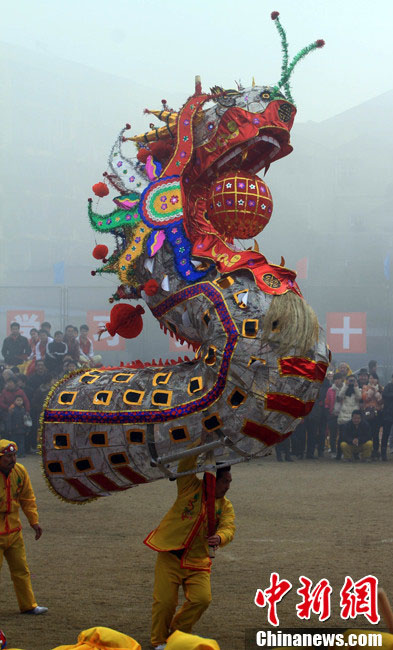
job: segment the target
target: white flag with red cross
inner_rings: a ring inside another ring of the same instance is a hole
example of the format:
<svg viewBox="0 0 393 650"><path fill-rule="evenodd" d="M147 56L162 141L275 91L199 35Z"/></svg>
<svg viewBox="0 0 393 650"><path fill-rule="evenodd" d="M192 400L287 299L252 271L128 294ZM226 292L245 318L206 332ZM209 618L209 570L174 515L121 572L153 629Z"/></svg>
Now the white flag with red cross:
<svg viewBox="0 0 393 650"><path fill-rule="evenodd" d="M366 312L331 312L326 314L327 343L333 353L365 353L367 350L366 335Z"/></svg>

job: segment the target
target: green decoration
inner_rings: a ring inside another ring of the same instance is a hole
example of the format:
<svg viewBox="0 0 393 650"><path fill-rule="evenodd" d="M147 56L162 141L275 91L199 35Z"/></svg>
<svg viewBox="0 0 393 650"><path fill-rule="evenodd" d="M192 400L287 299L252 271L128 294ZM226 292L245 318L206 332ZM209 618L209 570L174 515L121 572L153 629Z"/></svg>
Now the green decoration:
<svg viewBox="0 0 393 650"><path fill-rule="evenodd" d="M271 16L281 37L281 41L283 54L282 69L281 77L278 83L274 87L273 92L273 96L277 94L282 86L284 88L287 99L294 104L294 101L292 97L289 81L294 68L300 60L312 51L325 45L324 41L320 39L303 48L293 59L289 66L288 63L288 46L286 34L279 20L279 12L272 12Z"/></svg>

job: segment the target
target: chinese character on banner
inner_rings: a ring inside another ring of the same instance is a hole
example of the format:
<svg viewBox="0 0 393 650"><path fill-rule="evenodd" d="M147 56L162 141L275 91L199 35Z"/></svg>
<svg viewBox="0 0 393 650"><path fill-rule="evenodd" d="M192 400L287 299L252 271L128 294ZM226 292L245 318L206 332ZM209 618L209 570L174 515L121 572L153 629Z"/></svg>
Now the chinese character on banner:
<svg viewBox="0 0 393 650"><path fill-rule="evenodd" d="M18 310L13 310L7 311L7 336L10 332L10 324L13 322L17 322L20 326L20 331L21 335L29 339L30 337L30 330L33 328L40 329L40 324L45 321L45 314L44 310L36 310L20 309Z"/></svg>
<svg viewBox="0 0 393 650"><path fill-rule="evenodd" d="M125 340L117 334L113 337L105 330L99 339L99 333L100 329L104 328L106 323L110 321L110 312L89 310L87 313L86 322L89 327L89 335L93 340L93 346L95 351L124 350L125 348Z"/></svg>
<svg viewBox="0 0 393 650"><path fill-rule="evenodd" d="M353 312L349 313L337 312L326 313L327 333L327 342L333 353L364 353L367 351L366 340L366 312Z"/></svg>
<svg viewBox="0 0 393 650"><path fill-rule="evenodd" d="M311 591L312 581L308 578L300 575L299 580L303 586L297 590L297 594L302 596L302 601L296 605L296 609L298 618L309 620L311 613L315 614L319 614L319 621L324 621L330 618L331 612L331 602L330 598L332 591L332 587L327 579L321 579Z"/></svg>
<svg viewBox="0 0 393 650"><path fill-rule="evenodd" d="M344 584L340 592L341 619L355 618L359 615L364 615L370 623L377 624L380 619L377 602L378 580L376 577L369 575L355 582L351 577L346 576Z"/></svg>
<svg viewBox="0 0 393 650"><path fill-rule="evenodd" d="M268 612L267 616L269 624L275 626L279 626L279 620L277 614L277 610L276 606L282 599L292 588L292 584L285 579L280 581L278 573L272 573L270 577L270 587L264 590L257 589L256 595L254 601L257 606L264 608L268 603Z"/></svg>

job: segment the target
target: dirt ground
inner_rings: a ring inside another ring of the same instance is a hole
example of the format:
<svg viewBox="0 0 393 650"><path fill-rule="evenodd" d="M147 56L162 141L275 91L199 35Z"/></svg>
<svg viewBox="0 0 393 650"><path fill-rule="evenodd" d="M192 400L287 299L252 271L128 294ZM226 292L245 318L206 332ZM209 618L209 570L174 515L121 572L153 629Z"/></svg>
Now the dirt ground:
<svg viewBox="0 0 393 650"><path fill-rule="evenodd" d="M322 578L328 578L332 587L332 618L323 626L342 627L346 624L340 619L339 592L347 575L357 580L368 574L375 575L393 600L392 552L393 544L393 524L389 513L392 501L392 459L387 463L347 464L328 459L277 463L274 456L251 464L240 464L233 468L233 483L229 494L237 515L237 532L233 542L217 553L212 574L213 602L194 630L198 634L217 639L222 650L244 650L246 630L266 627L266 610L254 606L255 589L268 587L270 575L273 571L292 582L294 588L278 605L280 627L303 627L302 623L296 616L297 590L301 574L316 582ZM0 595L0 627L6 634L9 648L28 650L50 650L58 645L75 643L81 630L97 625L112 627L137 639L144 649L148 649L155 553L141 543L175 499L176 486L168 481L159 481L81 506L65 504L50 492L42 476L39 456L31 456L23 460L30 474L38 502L43 535L37 543L24 517L24 534L37 602L50 608L45 616L31 617L19 615L7 565L3 565ZM364 627L367 620L362 616L351 622L351 627ZM313 615L306 625L318 627L317 617Z"/></svg>

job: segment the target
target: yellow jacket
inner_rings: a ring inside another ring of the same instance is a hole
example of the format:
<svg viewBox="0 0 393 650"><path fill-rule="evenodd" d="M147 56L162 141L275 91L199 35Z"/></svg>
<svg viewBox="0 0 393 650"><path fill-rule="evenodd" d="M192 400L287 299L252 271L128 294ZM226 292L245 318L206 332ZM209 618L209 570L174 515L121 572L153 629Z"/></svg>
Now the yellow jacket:
<svg viewBox="0 0 393 650"><path fill-rule="evenodd" d="M22 527L19 515L19 507L21 507L31 526L38 523L38 514L35 497L27 470L23 465L16 463L14 467L7 476L0 471L0 535L5 535L19 531Z"/></svg>
<svg viewBox="0 0 393 650"><path fill-rule="evenodd" d="M203 482L194 473L177 479L178 496L173 506L164 517L156 529L151 532L144 541L147 546L156 551L165 551L186 549L181 558L181 568L204 570L210 571L211 561L208 556L208 545L207 512L204 494ZM216 516L217 527L216 532L221 538L221 547L232 541L235 531L234 518L235 518L233 506L227 498L223 497L215 500ZM191 469L196 466L197 455L181 460L178 466L178 472L183 472Z"/></svg>

